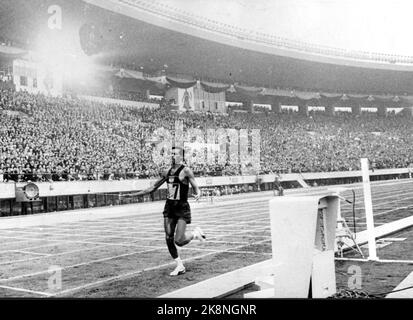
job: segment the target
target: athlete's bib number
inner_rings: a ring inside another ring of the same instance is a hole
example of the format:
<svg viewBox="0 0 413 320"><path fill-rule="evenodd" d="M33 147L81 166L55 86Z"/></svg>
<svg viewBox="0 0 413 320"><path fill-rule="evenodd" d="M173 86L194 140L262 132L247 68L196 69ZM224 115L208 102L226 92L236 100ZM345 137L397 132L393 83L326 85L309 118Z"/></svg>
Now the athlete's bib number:
<svg viewBox="0 0 413 320"><path fill-rule="evenodd" d="M168 192L167 199L172 200L180 200L179 183L168 183Z"/></svg>

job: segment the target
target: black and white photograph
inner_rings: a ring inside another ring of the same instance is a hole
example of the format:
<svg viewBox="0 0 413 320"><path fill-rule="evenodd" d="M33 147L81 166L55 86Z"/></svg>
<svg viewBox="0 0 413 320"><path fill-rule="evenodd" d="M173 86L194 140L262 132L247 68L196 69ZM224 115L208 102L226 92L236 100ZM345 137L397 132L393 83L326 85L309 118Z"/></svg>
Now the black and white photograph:
<svg viewBox="0 0 413 320"><path fill-rule="evenodd" d="M259 301L292 300L413 299L413 44L411 40L413 3L406 0L59 0L0 0L0 243L0 299L68 300L137 299L156 301L149 318L188 318L199 316L252 319L260 313Z"/></svg>

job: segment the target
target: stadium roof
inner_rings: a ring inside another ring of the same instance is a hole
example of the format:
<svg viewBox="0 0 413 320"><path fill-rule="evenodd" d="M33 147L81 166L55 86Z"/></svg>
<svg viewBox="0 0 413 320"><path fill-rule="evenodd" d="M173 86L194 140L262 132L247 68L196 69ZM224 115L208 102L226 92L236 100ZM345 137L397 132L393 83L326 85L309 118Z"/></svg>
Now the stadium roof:
<svg viewBox="0 0 413 320"><path fill-rule="evenodd" d="M295 41L258 32L254 32L220 22L189 15L178 8L164 5L159 1L135 0L116 0L56 1L46 0L22 1L3 0L0 5L0 31L4 39L10 39L27 48L33 47L37 34L52 32L45 27L49 16L47 10L50 5L57 4L62 7L64 29L71 29L73 37L79 38L79 29L83 32L83 47L101 63L123 65L148 73L164 72L169 75L177 75L227 83L236 83L269 87L300 88L344 92L383 93L413 93L413 57L345 50Z"/></svg>

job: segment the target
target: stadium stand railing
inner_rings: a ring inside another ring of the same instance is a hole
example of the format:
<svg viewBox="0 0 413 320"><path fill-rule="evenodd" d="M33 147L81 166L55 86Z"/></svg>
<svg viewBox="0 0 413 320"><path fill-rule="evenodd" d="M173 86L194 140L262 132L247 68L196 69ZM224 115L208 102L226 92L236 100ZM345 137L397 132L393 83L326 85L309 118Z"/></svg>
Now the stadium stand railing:
<svg viewBox="0 0 413 320"><path fill-rule="evenodd" d="M358 50L347 50L339 48L293 40L273 35L254 31L216 21L187 12L181 10L168 5L157 2L138 0L120 0L120 2L150 13L167 19L171 19L186 25L198 27L209 31L226 35L244 40L252 41L263 44L291 50L295 50L314 54L369 61L379 63L404 64L413 64L413 57L409 56L373 52L369 52Z"/></svg>

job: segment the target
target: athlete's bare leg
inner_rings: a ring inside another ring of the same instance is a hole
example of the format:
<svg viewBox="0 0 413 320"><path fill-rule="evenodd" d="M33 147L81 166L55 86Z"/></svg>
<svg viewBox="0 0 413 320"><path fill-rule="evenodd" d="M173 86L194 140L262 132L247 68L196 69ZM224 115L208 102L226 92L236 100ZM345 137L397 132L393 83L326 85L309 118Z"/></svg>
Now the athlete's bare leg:
<svg viewBox="0 0 413 320"><path fill-rule="evenodd" d="M178 257L178 253L177 249L175 245L175 241L174 237L177 221L176 219L166 218L164 218L164 225L166 241L169 252L173 259L179 258Z"/></svg>
<svg viewBox="0 0 413 320"><path fill-rule="evenodd" d="M175 240L175 244L181 247L189 243L194 237L193 233L186 233L186 228L187 224L183 219L179 219L176 226Z"/></svg>
<svg viewBox="0 0 413 320"><path fill-rule="evenodd" d="M195 228L195 231L191 233L186 233L186 222L180 218L179 220L168 218L164 218L164 224L166 240L168 248L170 254L177 264L176 268L169 274L172 276L176 276L185 273L185 268L181 259L180 259L176 245L183 246L189 243L193 239L198 239L205 242L205 236L200 228Z"/></svg>
<svg viewBox="0 0 413 320"><path fill-rule="evenodd" d="M164 218L164 225L167 245L169 250L170 254L175 261L176 263L176 268L169 274L172 276L177 276L186 272L186 270L180 257L179 256L178 251L175 245L176 241L174 236L175 232L178 228L176 228L179 224L179 220L168 218Z"/></svg>

